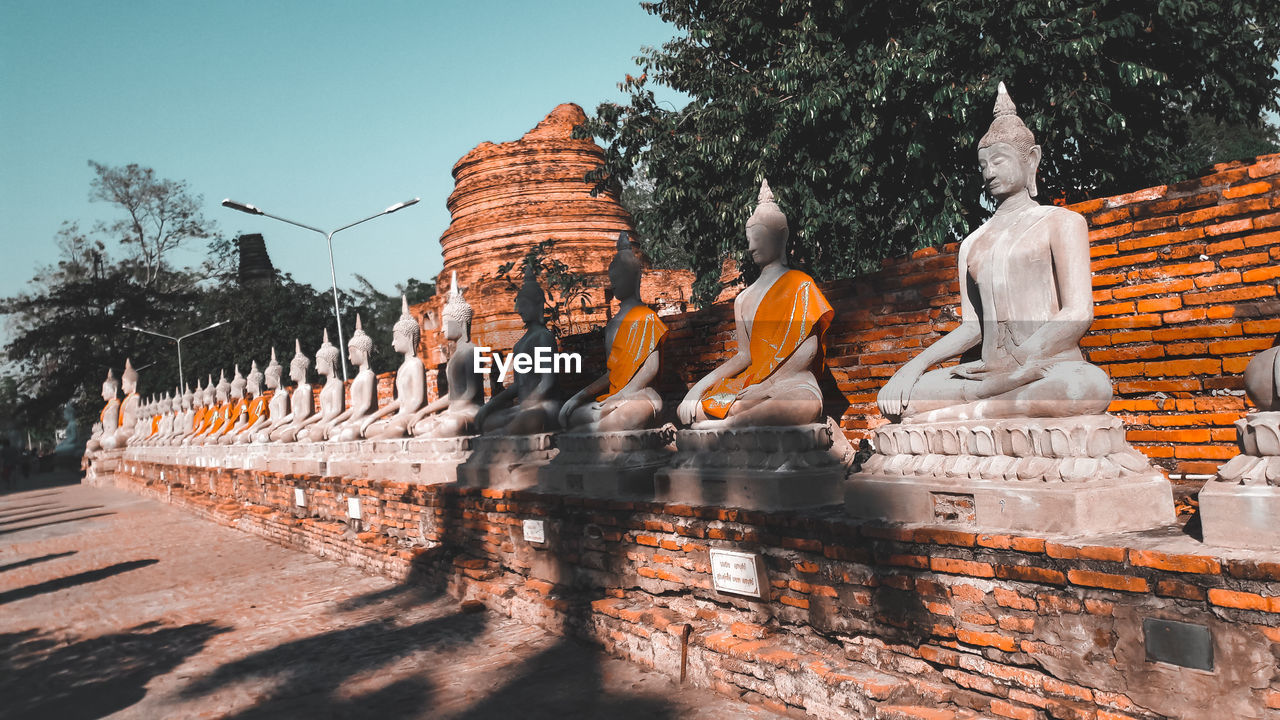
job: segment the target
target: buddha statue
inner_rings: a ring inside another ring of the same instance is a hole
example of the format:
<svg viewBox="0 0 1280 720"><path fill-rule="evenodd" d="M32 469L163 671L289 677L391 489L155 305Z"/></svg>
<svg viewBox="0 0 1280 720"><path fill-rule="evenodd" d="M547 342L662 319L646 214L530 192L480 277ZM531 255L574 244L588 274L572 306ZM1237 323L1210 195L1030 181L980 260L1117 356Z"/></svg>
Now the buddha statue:
<svg viewBox="0 0 1280 720"><path fill-rule="evenodd" d="M290 395L289 413L283 418L281 422L270 434L270 441L275 442L291 442L297 440L297 433L303 424L314 412L314 398L311 385L307 382L310 359L302 353L299 339L295 339L295 354L290 365L290 378L297 384Z"/></svg>
<svg viewBox="0 0 1280 720"><path fill-rule="evenodd" d="M161 422L161 432L152 445L163 446L171 445L176 437L180 435L184 420L191 406L191 393L188 385L184 393L183 387L177 387L171 404L172 408L169 414Z"/></svg>
<svg viewBox="0 0 1280 720"><path fill-rule="evenodd" d="M222 423L218 429L207 436L206 444L226 444L235 427L243 422L243 417L246 411L245 390L247 381L240 372L237 363L233 367L233 376L229 384L229 397L225 407Z"/></svg>
<svg viewBox="0 0 1280 720"><path fill-rule="evenodd" d="M348 360L358 369L350 387L350 405L331 421L325 433L325 439L348 441L358 439L361 425L365 419L377 409L377 377L370 367L369 362L374 350L373 339L363 330L361 317L357 313L355 330L348 342Z"/></svg>
<svg viewBox="0 0 1280 720"><path fill-rule="evenodd" d="M185 423L180 434L175 440L175 444L187 444L188 440L202 429L205 423L207 410L205 398L205 390L201 381L197 380L197 387L191 392L192 401L189 422Z"/></svg>
<svg viewBox="0 0 1280 720"><path fill-rule="evenodd" d="M766 180L759 191L757 206L745 226L750 256L760 269L760 276L734 299L736 354L693 385L677 409L677 419L697 430L757 426L799 426L821 421L824 402L818 381L824 358L824 334L835 313L811 276L787 266L785 260L789 226Z"/></svg>
<svg viewBox="0 0 1280 720"><path fill-rule="evenodd" d="M642 302L639 292L642 266L626 233L619 234L616 254L608 269L613 295L621 301L619 311L605 326L605 342L607 371L568 400L559 412L560 424L567 429L582 432L604 432L645 429L655 427L663 405L661 397L651 385L658 375L660 368L660 349L668 329L655 312Z"/></svg>
<svg viewBox="0 0 1280 720"><path fill-rule="evenodd" d="M340 351L330 341L325 328L321 347L316 351L316 371L325 378L318 400L320 409L300 423L296 435L298 441L324 441L334 420L343 413L345 402L345 389L343 381L337 375L339 371Z"/></svg>
<svg viewBox="0 0 1280 720"><path fill-rule="evenodd" d="M475 417L484 400L484 388L483 375L475 372L475 347L470 338L473 311L457 286L456 271L452 275L450 293L442 311L446 339L455 343L445 368L448 393L431 402L412 418L412 434L419 437L454 437L475 434Z"/></svg>
<svg viewBox="0 0 1280 720"><path fill-rule="evenodd" d="M196 396L200 411L193 425L193 430L184 440L184 445L196 445L201 444L201 439L214 423L217 411L216 400L216 388L210 373L202 391L198 389Z"/></svg>
<svg viewBox="0 0 1280 720"><path fill-rule="evenodd" d="M1013 418L1048 418L1102 414L1112 398L1112 384L1105 371L1085 361L1078 344L1094 320L1088 228L1084 217L1068 209L1036 203L1036 175L1042 152L1001 82L998 90L994 122L979 143L978 160L986 188L998 204L993 216L962 242L958 255L962 323L901 367L877 394L880 411L891 420L912 423ZM930 367L980 346L980 359L929 371Z"/></svg>
<svg viewBox="0 0 1280 720"><path fill-rule="evenodd" d="M514 378L511 383L495 394L476 413L475 424L484 434L503 435L526 435L547 432L555 429L561 404L556 398L556 377L554 373L537 373L530 367L524 372L518 371L519 364L512 362ZM556 337L545 325L545 296L537 281L535 266L526 264L523 280L515 300L515 308L527 330L515 343L512 352L516 358L524 354L533 358L539 348L545 348L554 354L557 349Z"/></svg>
<svg viewBox="0 0 1280 720"><path fill-rule="evenodd" d="M193 439L193 444L202 444L217 443L217 438L232 422L231 414L230 384L225 376L225 371L220 371L219 381L214 388L214 397L208 417L205 430Z"/></svg>
<svg viewBox="0 0 1280 720"><path fill-rule="evenodd" d="M264 381L268 389L272 391L268 407L268 415L261 423L253 437L254 442L266 443L270 441L270 434L280 427L289 416L289 403L290 399L281 382L283 370L277 359L276 352L273 346L269 363L264 373Z"/></svg>
<svg viewBox="0 0 1280 720"><path fill-rule="evenodd" d="M393 327L393 349L403 354L404 359L397 371L395 384L396 396L392 401L368 416L360 425L361 436L368 439L392 439L406 436L409 431L409 424L424 402L426 394L425 366L417 355L421 331L420 326L409 310L406 297L402 296L402 314Z"/></svg>
<svg viewBox="0 0 1280 720"><path fill-rule="evenodd" d="M251 361L250 373L244 379L242 395L248 394L242 402L243 411L239 415L235 424L220 440L220 444L233 444L251 441L253 433L264 420L266 412L266 399L262 393L263 372L258 369L255 361ZM233 394L235 384L233 380Z"/></svg>
<svg viewBox="0 0 1280 720"><path fill-rule="evenodd" d="M112 435L119 425L120 400L117 398L118 390L117 382L112 371L109 368L107 377L102 386L102 397L105 403L100 413L99 421L86 445L86 453L96 453L104 448L103 443Z"/></svg>

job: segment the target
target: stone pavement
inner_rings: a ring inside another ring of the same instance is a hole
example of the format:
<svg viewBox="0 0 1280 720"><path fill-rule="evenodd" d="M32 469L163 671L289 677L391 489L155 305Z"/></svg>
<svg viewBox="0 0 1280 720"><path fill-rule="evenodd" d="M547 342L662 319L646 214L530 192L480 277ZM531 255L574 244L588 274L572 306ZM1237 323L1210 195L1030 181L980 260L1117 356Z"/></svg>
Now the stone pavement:
<svg viewBox="0 0 1280 720"><path fill-rule="evenodd" d="M697 689L681 687L666 676L601 654L590 647L483 610L468 612L453 599L424 588L403 585L214 524L160 503L119 491L72 484L55 486L35 475L20 490L0 495L0 718L331 718L359 717L468 719L606 718L620 720L772 718L781 716Z"/></svg>

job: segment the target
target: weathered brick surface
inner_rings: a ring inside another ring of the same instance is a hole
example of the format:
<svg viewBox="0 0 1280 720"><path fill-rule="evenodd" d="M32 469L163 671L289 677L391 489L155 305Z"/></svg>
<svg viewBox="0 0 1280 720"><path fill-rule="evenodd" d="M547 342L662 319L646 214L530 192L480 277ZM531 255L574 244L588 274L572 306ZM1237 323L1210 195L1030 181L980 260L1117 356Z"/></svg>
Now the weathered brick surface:
<svg viewBox="0 0 1280 720"><path fill-rule="evenodd" d="M912 707L927 707L956 716L1059 717L1194 717L1167 687L1222 694L1225 713L1260 714L1280 681L1271 654L1280 651L1280 584L1273 555L1222 555L1187 536L1171 537L1168 532L1132 533L1106 544L860 525L838 514L769 513L384 482L167 466L161 483L160 466L127 462L114 480L123 487L161 498L235 527L396 578L437 576L461 598L478 600L514 617L595 640L619 656L668 673L677 673L682 649L690 682L776 710L822 717L888 717ZM1206 625L1221 642L1215 676L1144 661L1140 618L1155 615ZM718 546L762 554L767 592L761 601L717 593L711 583L709 550ZM525 543L520 524L530 517L546 521L546 544ZM360 497L364 520L346 519L347 497ZM307 509L293 507L294 487L307 493ZM1141 671L1143 683L1125 680Z"/></svg>

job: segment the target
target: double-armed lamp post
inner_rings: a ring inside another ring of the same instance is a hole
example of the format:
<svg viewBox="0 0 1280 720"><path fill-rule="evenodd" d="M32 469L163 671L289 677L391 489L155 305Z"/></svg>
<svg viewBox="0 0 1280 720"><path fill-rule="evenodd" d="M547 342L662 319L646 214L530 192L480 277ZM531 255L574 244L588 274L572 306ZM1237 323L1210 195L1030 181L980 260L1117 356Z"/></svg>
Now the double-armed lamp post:
<svg viewBox="0 0 1280 720"><path fill-rule="evenodd" d="M344 337L341 324L338 290L336 283L336 273L333 259L332 238L334 234L381 216L389 214L418 203L420 198L414 198L410 200L395 204L378 213L328 232L266 212L250 204L237 202L230 199L224 199L221 204L225 207L252 215L260 215L324 235L328 245L329 260L335 311L335 321L337 325L343 380L347 381L347 368Z"/></svg>
<svg viewBox="0 0 1280 720"><path fill-rule="evenodd" d="M181 342L185 339L228 323L230 321L222 320L201 329L177 337L148 330L134 326L126 325L124 328L156 336L174 341L177 346L177 353L179 376L179 391L185 386L183 371L181 349Z"/></svg>

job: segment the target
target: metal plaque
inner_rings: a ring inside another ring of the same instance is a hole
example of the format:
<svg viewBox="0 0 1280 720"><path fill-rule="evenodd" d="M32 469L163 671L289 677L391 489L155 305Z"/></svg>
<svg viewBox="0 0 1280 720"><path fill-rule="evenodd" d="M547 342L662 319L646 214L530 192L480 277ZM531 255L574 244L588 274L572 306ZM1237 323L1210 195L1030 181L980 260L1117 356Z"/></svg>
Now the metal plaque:
<svg viewBox="0 0 1280 720"><path fill-rule="evenodd" d="M1207 626L1179 621L1145 618L1143 624L1147 660L1153 662L1162 662L1185 667L1211 671L1214 664L1212 634Z"/></svg>

